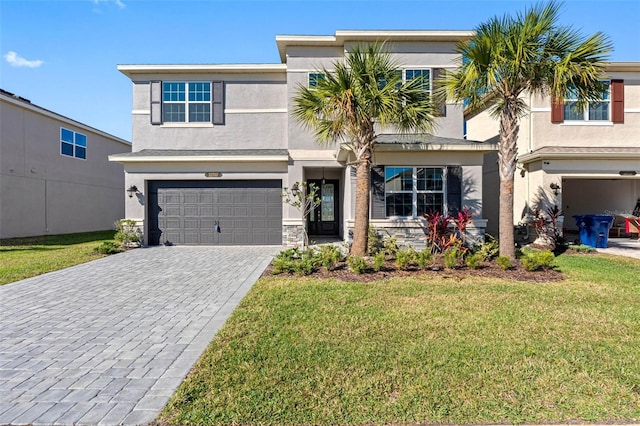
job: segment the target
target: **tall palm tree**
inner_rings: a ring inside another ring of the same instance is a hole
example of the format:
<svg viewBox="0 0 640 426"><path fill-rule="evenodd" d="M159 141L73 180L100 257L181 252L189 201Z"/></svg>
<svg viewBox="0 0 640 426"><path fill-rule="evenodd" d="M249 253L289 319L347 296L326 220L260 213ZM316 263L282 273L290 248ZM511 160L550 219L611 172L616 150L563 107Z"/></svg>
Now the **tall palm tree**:
<svg viewBox="0 0 640 426"><path fill-rule="evenodd" d="M351 254L366 255L369 221L370 187L370 174L374 151L377 129L393 127L395 131L404 132L414 131L422 133L431 132L434 126L434 106L420 79L403 82L399 66L384 49L384 44L374 43L364 46L357 46L342 60L334 62L331 71L324 69L318 71L322 78L317 79L315 86L308 87L300 85L294 99L293 115L301 124L314 133L317 142L325 145L340 142L347 144L354 153L356 170L355 219L353 242Z"/></svg>
<svg viewBox="0 0 640 426"><path fill-rule="evenodd" d="M607 88L603 80L605 62L611 49L611 44L606 36L599 32L591 36L584 36L570 27L558 25L560 4L554 1L544 4L538 4L515 16L495 17L477 27L475 36L469 41L458 43L457 51L460 55L459 67L455 70L444 74L441 84L440 93L454 100L467 102L469 108L476 109L490 108L490 113L499 120L498 158L500 183L499 216L499 239L501 255L515 257L513 206L514 173L517 165L517 141L520 118L526 113L527 107L522 96L528 94L549 96L555 104L562 104L564 94L572 87L579 95L579 108L583 108L590 101L598 101Z"/></svg>

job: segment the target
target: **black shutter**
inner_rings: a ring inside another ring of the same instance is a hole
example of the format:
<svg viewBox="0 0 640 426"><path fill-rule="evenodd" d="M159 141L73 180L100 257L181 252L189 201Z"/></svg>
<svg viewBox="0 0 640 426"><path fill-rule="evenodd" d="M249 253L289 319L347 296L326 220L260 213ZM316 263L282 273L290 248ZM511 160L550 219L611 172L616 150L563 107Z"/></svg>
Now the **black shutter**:
<svg viewBox="0 0 640 426"><path fill-rule="evenodd" d="M224 125L224 83L221 81L213 81L212 84L212 123L215 125Z"/></svg>
<svg viewBox="0 0 640 426"><path fill-rule="evenodd" d="M371 185L372 189L371 200L371 219L383 219L386 217L385 200L385 185L384 166L371 166Z"/></svg>
<svg viewBox="0 0 640 426"><path fill-rule="evenodd" d="M162 124L162 81L150 81L150 120L152 125L157 125Z"/></svg>
<svg viewBox="0 0 640 426"><path fill-rule="evenodd" d="M447 203L448 209L447 213L450 215L456 215L462 208L462 166L447 166Z"/></svg>
<svg viewBox="0 0 640 426"><path fill-rule="evenodd" d="M435 116L440 117L446 117L446 98L443 96L441 97L435 96L440 84L439 81L440 77L444 70L440 68L433 68L432 71L432 98L435 104Z"/></svg>

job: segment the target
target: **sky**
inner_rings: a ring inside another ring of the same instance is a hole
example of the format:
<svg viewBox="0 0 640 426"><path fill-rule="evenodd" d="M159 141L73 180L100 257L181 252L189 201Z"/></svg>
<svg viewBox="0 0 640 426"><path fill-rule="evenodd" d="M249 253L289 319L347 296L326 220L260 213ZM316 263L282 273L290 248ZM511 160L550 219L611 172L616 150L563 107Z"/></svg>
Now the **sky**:
<svg viewBox="0 0 640 426"><path fill-rule="evenodd" d="M332 35L338 30L471 30L488 18L525 10L534 0L485 1L441 0L299 0L295 1L275 0L210 0L190 1L156 0L0 0L0 88L28 99L35 104L131 142L132 89L130 80L116 69L118 64L199 64L280 63L275 35ZM614 44L611 61L640 61L640 0L564 0L560 23L572 26L586 35L604 31Z"/></svg>

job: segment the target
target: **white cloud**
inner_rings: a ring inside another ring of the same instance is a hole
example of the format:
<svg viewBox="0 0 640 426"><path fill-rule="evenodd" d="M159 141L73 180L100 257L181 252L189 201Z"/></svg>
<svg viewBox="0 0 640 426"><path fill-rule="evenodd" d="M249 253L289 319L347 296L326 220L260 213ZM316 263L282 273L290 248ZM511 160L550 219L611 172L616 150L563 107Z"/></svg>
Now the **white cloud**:
<svg viewBox="0 0 640 426"><path fill-rule="evenodd" d="M93 2L95 5L99 5L101 3L112 3L119 7L121 9L123 9L127 6L120 0L93 0Z"/></svg>
<svg viewBox="0 0 640 426"><path fill-rule="evenodd" d="M41 66L44 62L41 60L28 60L24 58L19 56L15 51L10 51L4 55L5 60L13 67L21 67L36 68Z"/></svg>

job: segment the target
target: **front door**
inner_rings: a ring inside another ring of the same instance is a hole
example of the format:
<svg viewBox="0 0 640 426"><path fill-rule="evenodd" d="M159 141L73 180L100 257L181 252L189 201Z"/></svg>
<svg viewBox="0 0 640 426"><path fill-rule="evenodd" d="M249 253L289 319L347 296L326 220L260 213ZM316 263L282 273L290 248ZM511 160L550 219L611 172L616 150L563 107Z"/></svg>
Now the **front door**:
<svg viewBox="0 0 640 426"><path fill-rule="evenodd" d="M339 234L338 219L338 180L325 180L324 183L320 180L310 180L309 183L314 184L320 189L320 194L321 204L309 213L308 224L309 235L327 235L336 236Z"/></svg>

